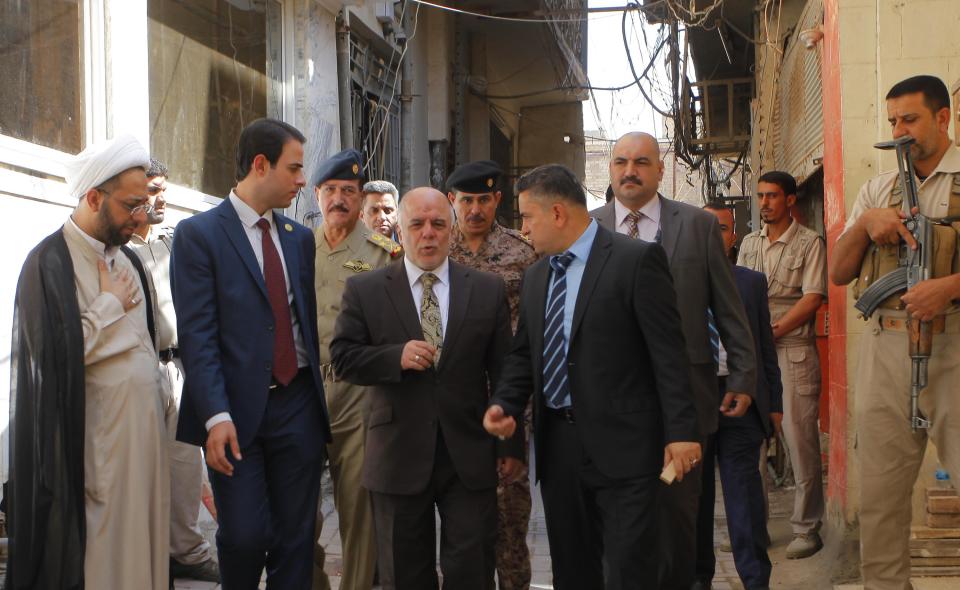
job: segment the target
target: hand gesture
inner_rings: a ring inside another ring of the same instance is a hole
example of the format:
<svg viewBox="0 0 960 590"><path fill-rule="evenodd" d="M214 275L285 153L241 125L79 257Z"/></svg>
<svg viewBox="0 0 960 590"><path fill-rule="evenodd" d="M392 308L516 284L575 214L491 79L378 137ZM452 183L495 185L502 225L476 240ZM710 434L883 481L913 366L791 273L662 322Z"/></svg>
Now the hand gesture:
<svg viewBox="0 0 960 590"><path fill-rule="evenodd" d="M512 436L516 428L516 422L514 418L506 415L502 407L496 404L490 406L486 411L483 420L483 425L486 431L502 440Z"/></svg>
<svg viewBox="0 0 960 590"><path fill-rule="evenodd" d="M241 458L236 429L232 421L227 420L214 425L209 431L206 446L206 462L213 469L227 476L232 476L234 467L226 455L226 449L229 445L230 451L236 461L240 462Z"/></svg>
<svg viewBox="0 0 960 590"><path fill-rule="evenodd" d="M408 370L424 371L433 365L436 348L425 341L419 340L411 340L406 343L402 351L401 358L401 369Z"/></svg>
<svg viewBox="0 0 960 590"><path fill-rule="evenodd" d="M124 269L120 270L116 278L112 276L106 264L103 260L99 260L98 263L100 290L101 293L110 293L114 295L121 304L125 312L135 307L140 303L139 294L139 289L130 273Z"/></svg>
<svg viewBox="0 0 960 590"><path fill-rule="evenodd" d="M665 447L664 458L664 468L672 462L674 466L677 481L682 481L684 475L692 470L700 462L701 456L701 448L699 443L693 442L675 442L669 444Z"/></svg>

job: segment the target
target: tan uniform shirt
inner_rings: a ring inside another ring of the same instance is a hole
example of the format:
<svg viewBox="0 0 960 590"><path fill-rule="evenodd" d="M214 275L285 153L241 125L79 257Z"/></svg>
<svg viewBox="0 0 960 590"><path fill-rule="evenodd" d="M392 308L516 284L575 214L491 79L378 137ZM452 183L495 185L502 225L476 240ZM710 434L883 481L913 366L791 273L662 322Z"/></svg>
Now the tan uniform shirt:
<svg viewBox="0 0 960 590"><path fill-rule="evenodd" d="M353 231L339 244L332 251L323 233L323 225L315 230L316 252L315 268L316 272L315 286L316 292L318 323L318 332L321 365L331 363L329 347L333 335L335 322L339 313L346 279L358 273L384 268L393 260L399 260L402 251L399 245L378 233L374 232L358 221Z"/></svg>
<svg viewBox="0 0 960 590"><path fill-rule="evenodd" d="M177 347L176 319L170 283L170 257L172 245L173 228L162 228L158 230L151 226L146 241L135 233L128 244L138 255L147 271L153 279L155 296L154 304L158 311L156 318L157 339L158 343L157 348L161 351Z"/></svg>
<svg viewBox="0 0 960 590"><path fill-rule="evenodd" d="M742 242L737 264L764 273L768 281L768 294L770 303L771 321L776 322L786 314L803 295L814 293L826 296L826 255L824 243L817 233L794 221L783 235L773 242L768 239L767 226L746 236ZM778 345L809 343L815 339L815 319L799 326L778 340Z"/></svg>
<svg viewBox="0 0 960 590"><path fill-rule="evenodd" d="M475 254L470 250L463 235L458 228L454 227L450 257L456 262L475 269L500 275L506 283L508 301L511 314L512 329L516 330L519 311L520 287L525 270L538 259L533 247L519 232L504 227L495 222Z"/></svg>

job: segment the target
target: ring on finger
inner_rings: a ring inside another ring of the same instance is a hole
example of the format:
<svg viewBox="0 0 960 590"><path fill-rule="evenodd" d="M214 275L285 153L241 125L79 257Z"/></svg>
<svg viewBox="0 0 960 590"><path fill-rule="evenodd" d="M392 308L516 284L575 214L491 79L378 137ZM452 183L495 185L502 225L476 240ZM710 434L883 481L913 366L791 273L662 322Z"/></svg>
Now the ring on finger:
<svg viewBox="0 0 960 590"><path fill-rule="evenodd" d="M421 357L420 356L418 353L416 356L415 354L415 361L419 362Z"/></svg>

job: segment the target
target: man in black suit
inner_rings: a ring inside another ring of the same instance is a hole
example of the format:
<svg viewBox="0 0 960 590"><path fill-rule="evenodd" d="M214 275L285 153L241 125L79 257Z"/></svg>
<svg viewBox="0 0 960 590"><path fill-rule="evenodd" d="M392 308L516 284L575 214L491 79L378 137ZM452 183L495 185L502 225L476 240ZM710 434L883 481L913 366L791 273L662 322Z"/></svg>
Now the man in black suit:
<svg viewBox="0 0 960 590"><path fill-rule="evenodd" d="M521 294L520 317L513 348L484 419L484 428L501 438L513 434L529 398L533 394L536 467L546 514L555 588L559 590L657 588L658 500L658 472L672 462L680 480L700 460L696 415L687 375L688 367L675 294L663 249L658 245L629 239L600 228L587 212L584 192L573 172L554 163L528 172L516 184L524 232L539 253L550 255L529 267Z"/></svg>
<svg viewBox="0 0 960 590"><path fill-rule="evenodd" d="M370 386L362 485L370 491L373 504L381 584L384 589L437 589L434 506L441 514L440 562L445 588L486 590L493 584L495 535L497 518L496 489L499 474L506 479L521 471L522 437L498 445L484 432L480 420L489 398L489 384L497 382L512 333L505 284L499 276L470 269L448 259L454 215L445 195L429 187L409 191L400 202L399 225L405 259L380 270L348 278L330 349L337 376L352 383Z"/></svg>
<svg viewBox="0 0 960 590"><path fill-rule="evenodd" d="M698 413L699 441L717 430L719 406L733 407L733 415L743 415L748 409L755 384L755 354L747 320L721 242L715 219L708 213L690 205L665 198L657 192L663 171L657 140L648 133L626 133L614 144L610 166L610 179L615 199L591 212L603 228L643 240L660 242L665 250L677 296L677 303L689 361L689 379ZM697 513L701 488L702 468L696 470L680 484L662 488L664 508L661 512L661 585L668 590L688 590L694 581ZM722 397L717 394L716 347L719 337L727 344L729 374Z"/></svg>
<svg viewBox="0 0 960 590"><path fill-rule="evenodd" d="M741 580L747 590L768 588L772 565L767 554L768 541L764 489L758 466L763 441L779 429L783 416L782 387L767 298L767 282L764 274L739 266L733 266L733 275L750 324L757 355L757 384L752 396L753 402L743 416L734 416L731 408L720 408L718 432L708 437L704 448L703 467L704 473L697 527L697 558L695 590L710 588L716 565L713 541L715 495L714 460L719 463L724 503L735 564ZM712 203L703 208L717 218L726 256L725 264L732 264L730 253L736 240L733 211L722 204ZM725 340L719 347L719 392L726 392L725 384L729 371L726 361Z"/></svg>

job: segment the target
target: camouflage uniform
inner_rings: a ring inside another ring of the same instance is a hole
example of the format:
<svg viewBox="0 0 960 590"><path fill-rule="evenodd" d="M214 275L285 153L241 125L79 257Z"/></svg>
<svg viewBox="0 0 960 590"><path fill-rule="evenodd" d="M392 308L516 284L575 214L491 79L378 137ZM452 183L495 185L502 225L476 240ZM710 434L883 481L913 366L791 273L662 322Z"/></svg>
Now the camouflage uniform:
<svg viewBox="0 0 960 590"><path fill-rule="evenodd" d="M344 590L365 590L372 586L376 557L372 509L368 495L360 482L364 446L365 388L338 380L332 369L329 349L346 279L355 274L383 268L393 260L400 259L401 249L398 244L358 222L352 232L334 248L330 248L323 233L323 226L315 230L316 246L316 293L321 371L330 419L333 441L328 447L329 467L334 486L334 498L339 517L343 558L340 588ZM328 590L330 582L322 570L326 554L321 544L315 544L314 590ZM316 533L319 538L323 520L322 515L318 509Z"/></svg>
<svg viewBox="0 0 960 590"><path fill-rule="evenodd" d="M531 579L531 564L526 539L531 509L530 479L525 476L512 484L498 486L497 493L499 514L496 547L496 566L501 590L528 589ZM477 252L471 252L458 228L454 228L450 256L454 261L479 270L498 274L505 280L513 330L517 327L520 286L523 273L537 258L533 248L518 232L494 223ZM526 437L529 441L532 408L528 405L525 415Z"/></svg>

